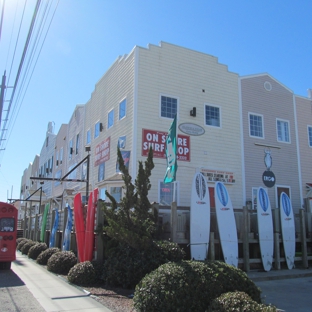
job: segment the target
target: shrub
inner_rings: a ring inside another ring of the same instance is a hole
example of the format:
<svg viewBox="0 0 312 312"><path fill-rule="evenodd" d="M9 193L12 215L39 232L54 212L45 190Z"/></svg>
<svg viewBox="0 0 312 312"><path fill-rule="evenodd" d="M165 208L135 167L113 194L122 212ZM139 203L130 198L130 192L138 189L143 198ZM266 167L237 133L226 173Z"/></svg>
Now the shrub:
<svg viewBox="0 0 312 312"><path fill-rule="evenodd" d="M19 243L25 240L27 240L27 238L19 237L21 238L17 238L16 241L16 245L17 247Z"/></svg>
<svg viewBox="0 0 312 312"><path fill-rule="evenodd" d="M96 274L96 282L99 283L103 283L103 278L102 280L103 272L103 267L104 269L103 263L95 260L94 260L90 262L92 263L90 264L92 264Z"/></svg>
<svg viewBox="0 0 312 312"><path fill-rule="evenodd" d="M47 269L52 272L54 273L63 274L68 274L69 270L77 263L77 258L73 252L69 251L61 251L53 254L49 259L47 263Z"/></svg>
<svg viewBox="0 0 312 312"><path fill-rule="evenodd" d="M37 243L29 249L28 253L28 257L34 260L36 260L38 256L39 256L41 252L45 251L48 247L47 247L46 243Z"/></svg>
<svg viewBox="0 0 312 312"><path fill-rule="evenodd" d="M82 262L74 265L69 271L68 276L67 274L68 281L74 284L82 286L87 286L96 282L96 272L91 262L89 261L85 261L87 262Z"/></svg>
<svg viewBox="0 0 312 312"><path fill-rule="evenodd" d="M255 301L260 300L260 291L252 281L246 283L244 274L242 274L234 267L223 264L219 266L213 262L209 265L208 263L195 261L182 261L178 263L169 262L163 265L144 277L136 286L133 300L135 308L139 311L160 311L164 312L169 311L206 311L212 300L220 296L227 289L234 288L226 291L244 291ZM231 279L237 279L236 283L231 283ZM228 279L228 285L224 285L224 281ZM249 288L245 290L246 284ZM222 270L225 265L226 269ZM236 290L236 284L238 285Z"/></svg>
<svg viewBox="0 0 312 312"><path fill-rule="evenodd" d="M208 312L225 312L229 311L238 312L244 311L261 312L275 312L278 310L273 306L269 306L262 304L260 304L251 299L246 293L242 292L227 292L212 301L209 307Z"/></svg>
<svg viewBox="0 0 312 312"><path fill-rule="evenodd" d="M38 255L36 262L41 265L47 265L47 263L51 256L57 252L60 252L60 249L55 247L51 248L49 248L44 251Z"/></svg>
<svg viewBox="0 0 312 312"><path fill-rule="evenodd" d="M31 240L30 240L28 241L24 244L23 245L21 248L21 250L22 254L27 255L30 248L36 244L38 243Z"/></svg>
<svg viewBox="0 0 312 312"><path fill-rule="evenodd" d="M170 261L181 261L184 257L185 253L177 244L168 242L153 242L149 249L141 251L135 249L129 246L120 245L113 249L111 251L104 264L103 274L102 279L108 284L112 286L120 286L124 288L134 288L145 275L151 272L161 265Z"/></svg>
<svg viewBox="0 0 312 312"><path fill-rule="evenodd" d="M21 251L21 249L24 245L25 244L30 241L32 240L30 240L25 238L23 239L18 243L17 248L18 251Z"/></svg>

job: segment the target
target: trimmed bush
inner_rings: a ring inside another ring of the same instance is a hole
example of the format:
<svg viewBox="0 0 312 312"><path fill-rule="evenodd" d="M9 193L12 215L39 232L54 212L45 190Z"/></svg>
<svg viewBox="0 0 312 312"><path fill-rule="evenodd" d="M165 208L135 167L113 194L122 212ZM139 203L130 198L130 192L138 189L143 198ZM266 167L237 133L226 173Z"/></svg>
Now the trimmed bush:
<svg viewBox="0 0 312 312"><path fill-rule="evenodd" d="M28 253L28 257L34 260L36 260L38 256L39 256L41 252L45 251L48 247L47 247L46 243L37 243L29 249Z"/></svg>
<svg viewBox="0 0 312 312"><path fill-rule="evenodd" d="M23 245L21 248L21 250L22 254L27 255L30 248L36 244L38 243L31 240L30 240L28 241L24 244Z"/></svg>
<svg viewBox="0 0 312 312"><path fill-rule="evenodd" d="M69 251L61 251L53 254L49 259L47 263L47 269L52 272L54 273L61 274L68 274L69 270L77 263L77 258L73 252Z"/></svg>
<svg viewBox="0 0 312 312"><path fill-rule="evenodd" d="M68 276L67 274L68 281L74 284L82 286L87 286L95 283L97 278L95 269L90 261L85 261L87 262L82 262L74 265L69 271Z"/></svg>
<svg viewBox="0 0 312 312"><path fill-rule="evenodd" d="M28 242L32 241L29 239L23 238L25 239L23 239L18 243L17 248L18 251L21 251L21 249L24 245L25 244Z"/></svg>
<svg viewBox="0 0 312 312"><path fill-rule="evenodd" d="M19 243L25 240L27 240L27 238L21 237L19 238L17 238L16 241L16 245L17 247Z"/></svg>
<svg viewBox="0 0 312 312"><path fill-rule="evenodd" d="M52 255L58 252L60 252L60 249L55 247L51 248L49 248L44 251L38 255L36 262L41 265L47 265L48 260L49 260Z"/></svg>
<svg viewBox="0 0 312 312"><path fill-rule="evenodd" d="M136 311L147 311L151 312L156 311L168 312L175 311L206 311L212 301L223 293L229 291L245 291L255 301L261 303L260 290L250 279L248 284L245 279L246 274L241 274L237 268L224 264L220 265L214 262L209 263L205 262L191 261L182 261L178 263L171 262L162 265L152 272L144 277L136 286L133 300ZM236 279L235 284L231 281Z"/></svg>
<svg viewBox="0 0 312 312"><path fill-rule="evenodd" d="M121 245L121 244L111 250L109 255L104 264L103 274L102 278L108 285L134 289L141 279L147 274L151 272L161 265L170 261L180 261L184 258L185 253L177 244L169 242L157 241L152 244L147 250L139 251L129 246Z"/></svg>
<svg viewBox="0 0 312 312"><path fill-rule="evenodd" d="M252 300L246 293L242 292L227 292L212 301L209 307L208 312L226 312L230 311L237 312L245 311L260 312L275 312L277 311L276 307L272 306L268 306L263 304L260 304Z"/></svg>

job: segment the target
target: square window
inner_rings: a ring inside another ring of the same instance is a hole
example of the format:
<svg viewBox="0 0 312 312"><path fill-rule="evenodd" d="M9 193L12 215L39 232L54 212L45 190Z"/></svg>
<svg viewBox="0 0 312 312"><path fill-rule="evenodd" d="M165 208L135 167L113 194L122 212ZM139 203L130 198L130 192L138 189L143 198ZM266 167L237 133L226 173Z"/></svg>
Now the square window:
<svg viewBox="0 0 312 312"><path fill-rule="evenodd" d="M110 190L110 195L115 198L115 199L118 204L121 200L122 191L122 187L111 187Z"/></svg>
<svg viewBox="0 0 312 312"><path fill-rule="evenodd" d="M263 138L263 119L261 115L249 114L249 126L250 136L256 137Z"/></svg>
<svg viewBox="0 0 312 312"><path fill-rule="evenodd" d="M309 146L312 147L312 126L308 126L308 138Z"/></svg>
<svg viewBox="0 0 312 312"><path fill-rule="evenodd" d="M126 116L126 99L124 99L119 105L119 120L120 120Z"/></svg>
<svg viewBox="0 0 312 312"><path fill-rule="evenodd" d="M112 127L114 123L114 110L113 110L109 112L108 115L108 129Z"/></svg>
<svg viewBox="0 0 312 312"><path fill-rule="evenodd" d="M165 96L161 96L161 117L171 118L173 119L177 113L177 98L173 98Z"/></svg>
<svg viewBox="0 0 312 312"><path fill-rule="evenodd" d="M102 181L104 180L105 172L105 162L104 162L100 164L99 163L98 174L98 182Z"/></svg>
<svg viewBox="0 0 312 312"><path fill-rule="evenodd" d="M209 105L205 105L205 121L206 125L218 127L220 127L220 108L218 107Z"/></svg>
<svg viewBox="0 0 312 312"><path fill-rule="evenodd" d="M281 120L277 120L277 140L280 142L284 142L288 143L290 142L289 129L289 122L287 121Z"/></svg>

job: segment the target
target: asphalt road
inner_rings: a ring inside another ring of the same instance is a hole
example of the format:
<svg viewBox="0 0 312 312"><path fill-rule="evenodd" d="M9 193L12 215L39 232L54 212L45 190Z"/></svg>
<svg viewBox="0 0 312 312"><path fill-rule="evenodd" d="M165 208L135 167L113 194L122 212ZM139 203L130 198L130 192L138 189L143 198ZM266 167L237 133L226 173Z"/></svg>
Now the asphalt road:
<svg viewBox="0 0 312 312"><path fill-rule="evenodd" d="M264 297L264 303L274 305L282 311L291 312L312 312L312 277L304 277L300 278L294 278L275 280L259 281L254 283L262 290L262 297Z"/></svg>
<svg viewBox="0 0 312 312"><path fill-rule="evenodd" d="M45 311L34 297L22 280L11 270L0 270L0 311L3 312L45 312Z"/></svg>

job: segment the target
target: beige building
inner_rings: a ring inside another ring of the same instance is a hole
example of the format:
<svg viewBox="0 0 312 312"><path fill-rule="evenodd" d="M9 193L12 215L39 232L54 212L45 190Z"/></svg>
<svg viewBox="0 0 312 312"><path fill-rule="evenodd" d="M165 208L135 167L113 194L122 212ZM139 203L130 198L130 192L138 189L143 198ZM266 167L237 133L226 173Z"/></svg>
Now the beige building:
<svg viewBox="0 0 312 312"><path fill-rule="evenodd" d="M122 194L122 179L116 167L118 145L121 149L132 177L136 178L138 167L138 161L146 161L149 146L153 147L155 167L152 172L151 181L150 201L166 204L171 204L173 197L173 183L164 185L163 181L166 169L165 148L164 140L175 114L177 114L178 156L178 168L176 180L176 198L179 206L190 206L191 184L195 171L202 171L207 177L212 196L215 179L225 181L234 206L241 209L244 203L242 157L242 135L239 93L239 76L235 73L229 72L227 66L219 63L216 57L163 42L158 46L150 45L146 48L136 46L129 54L118 58L96 85L90 99L86 104L85 137L85 144L91 147L90 183L91 189L98 187L103 199L105 188L118 199ZM215 197L211 196L212 207Z"/></svg>

